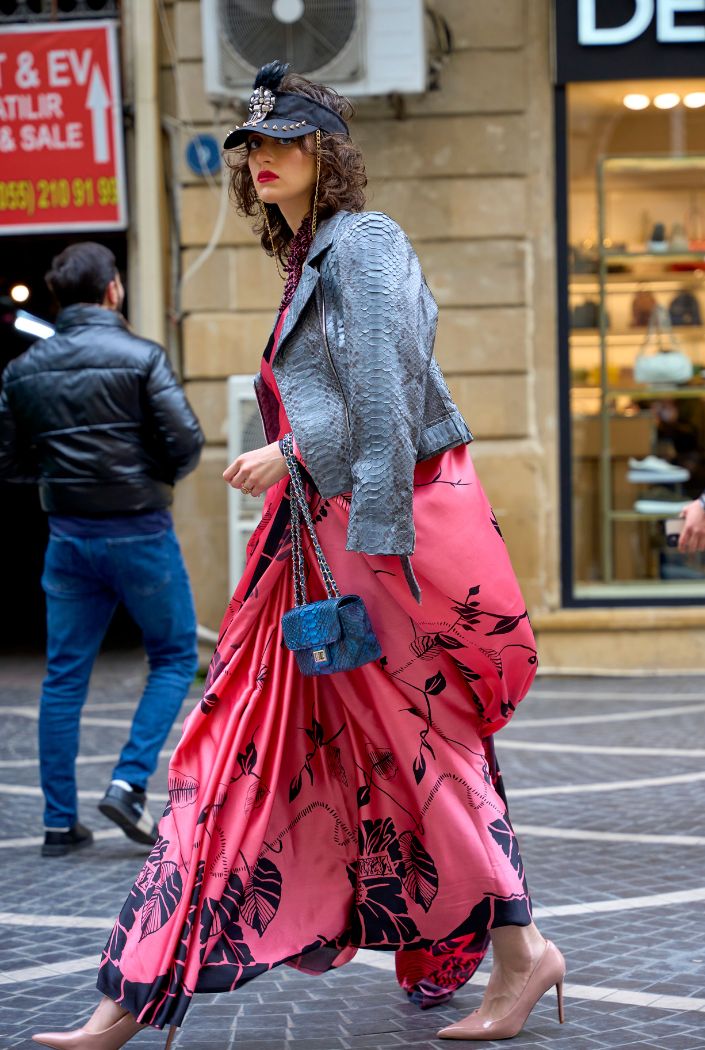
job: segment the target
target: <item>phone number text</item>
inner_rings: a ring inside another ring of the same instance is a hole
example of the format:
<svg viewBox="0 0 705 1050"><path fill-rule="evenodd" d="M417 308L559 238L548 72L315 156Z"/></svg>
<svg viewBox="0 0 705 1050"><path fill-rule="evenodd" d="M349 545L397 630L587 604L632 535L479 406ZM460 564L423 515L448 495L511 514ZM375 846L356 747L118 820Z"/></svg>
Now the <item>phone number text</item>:
<svg viewBox="0 0 705 1050"><path fill-rule="evenodd" d="M115 177L102 176L95 179L89 178L22 180L0 181L0 212L19 212L30 216L49 209L90 208L96 205L100 207L115 207L118 202L118 192L117 181Z"/></svg>

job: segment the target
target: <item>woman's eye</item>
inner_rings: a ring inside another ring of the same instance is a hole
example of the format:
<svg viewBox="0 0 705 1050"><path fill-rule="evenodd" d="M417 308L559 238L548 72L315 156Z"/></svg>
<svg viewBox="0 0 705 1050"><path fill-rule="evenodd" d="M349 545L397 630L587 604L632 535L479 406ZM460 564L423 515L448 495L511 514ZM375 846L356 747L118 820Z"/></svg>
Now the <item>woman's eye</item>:
<svg viewBox="0 0 705 1050"><path fill-rule="evenodd" d="M279 144L286 147L290 146L294 144L296 140L293 138L283 138L279 140Z"/></svg>
<svg viewBox="0 0 705 1050"><path fill-rule="evenodd" d="M247 143L248 153L258 148L261 144L261 139L250 139Z"/></svg>

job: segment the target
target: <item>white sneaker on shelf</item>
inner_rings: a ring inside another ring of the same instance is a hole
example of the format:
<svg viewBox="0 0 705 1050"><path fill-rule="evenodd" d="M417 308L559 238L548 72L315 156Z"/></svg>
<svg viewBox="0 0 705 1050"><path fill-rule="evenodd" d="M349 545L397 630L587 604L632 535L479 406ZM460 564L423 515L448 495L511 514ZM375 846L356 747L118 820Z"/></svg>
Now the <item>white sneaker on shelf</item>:
<svg viewBox="0 0 705 1050"><path fill-rule="evenodd" d="M664 517L678 517L681 511L693 501L687 500L672 501L653 499L639 499L634 504L634 510L638 513L644 514L661 515Z"/></svg>
<svg viewBox="0 0 705 1050"><path fill-rule="evenodd" d="M673 484L687 482L690 478L690 471L685 468L669 465L668 469L649 470L643 469L630 469L627 474L627 480L632 483L637 484Z"/></svg>
<svg viewBox="0 0 705 1050"><path fill-rule="evenodd" d="M629 458L628 463L630 470L639 471L647 471L651 473L659 471L669 471L674 469L674 465L665 459L653 455L649 455L640 460L632 457Z"/></svg>

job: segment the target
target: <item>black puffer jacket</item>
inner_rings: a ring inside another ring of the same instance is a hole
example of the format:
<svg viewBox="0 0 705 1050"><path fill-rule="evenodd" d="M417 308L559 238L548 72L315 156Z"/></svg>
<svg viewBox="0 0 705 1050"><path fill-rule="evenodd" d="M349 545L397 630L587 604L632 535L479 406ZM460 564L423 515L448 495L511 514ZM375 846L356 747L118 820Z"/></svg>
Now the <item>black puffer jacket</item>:
<svg viewBox="0 0 705 1050"><path fill-rule="evenodd" d="M205 438L161 347L131 334L122 315L98 306L79 304L64 309L58 316L55 336L38 342L5 368L0 399L0 476L13 480L39 480L42 509L50 513L81 516L106 515L162 509L172 504L174 482L196 467Z"/></svg>

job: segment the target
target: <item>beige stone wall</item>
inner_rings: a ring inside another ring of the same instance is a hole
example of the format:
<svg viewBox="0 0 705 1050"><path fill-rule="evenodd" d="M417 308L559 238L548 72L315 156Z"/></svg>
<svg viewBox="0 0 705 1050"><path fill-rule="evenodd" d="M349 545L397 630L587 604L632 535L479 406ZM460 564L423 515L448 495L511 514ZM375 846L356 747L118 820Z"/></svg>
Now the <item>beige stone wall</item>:
<svg viewBox="0 0 705 1050"><path fill-rule="evenodd" d="M436 6L452 26L457 49L441 75L442 90L407 100L405 119L394 119L384 100L360 104L352 130L365 152L370 180L368 206L388 212L406 229L417 250L431 288L441 308L437 353L453 392L477 439L473 449L478 469L503 526L531 610L539 612L557 606L556 363L554 289L553 169L548 0L495 0L491 5L467 0L436 0ZM177 524L192 576L201 623L216 628L227 600L226 487L219 477L226 463L224 378L230 373L255 373L282 288L273 264L259 249L245 223L229 211L216 250L183 287L179 304L183 375L189 397L200 416L209 442L201 467L177 491ZM204 95L198 2L174 0L169 20L178 59L176 79L169 49L164 46L163 95L165 112L181 122L175 154L182 273L191 266L211 237L221 206L220 188L190 174L183 163L183 144L197 129L222 134L233 114L215 112Z"/></svg>

